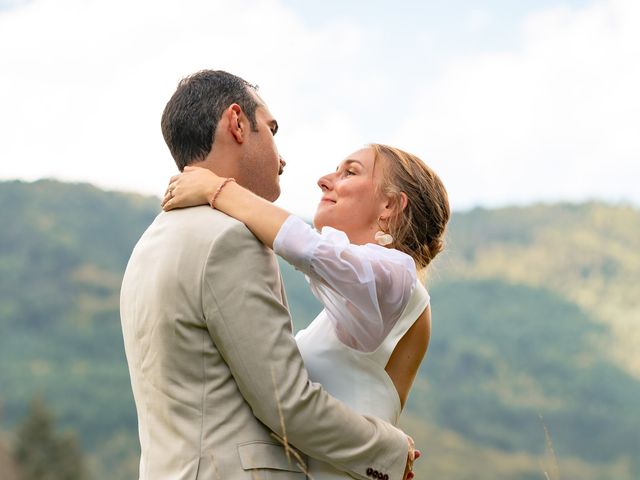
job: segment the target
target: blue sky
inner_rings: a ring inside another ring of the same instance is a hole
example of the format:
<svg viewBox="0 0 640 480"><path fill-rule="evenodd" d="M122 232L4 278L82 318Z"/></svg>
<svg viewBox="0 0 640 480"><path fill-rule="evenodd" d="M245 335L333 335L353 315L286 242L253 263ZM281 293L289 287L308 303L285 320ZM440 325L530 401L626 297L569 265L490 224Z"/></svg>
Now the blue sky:
<svg viewBox="0 0 640 480"><path fill-rule="evenodd" d="M547 0L525 1L501 0L448 0L403 1L393 2L382 0L353 0L349 1L329 0L322 2L302 2L294 0L286 0L282 3L300 14L308 25L317 27L323 23L342 18L367 27L384 30L384 39L390 49L399 48L411 42L418 36L425 31L437 39L439 46L449 53L463 53L474 50L492 48L505 50L518 34L518 27L528 14L549 8L566 7L580 8L590 4L585 0ZM469 26L469 18L490 17L491 29L473 31Z"/></svg>
<svg viewBox="0 0 640 480"><path fill-rule="evenodd" d="M227 69L257 84L281 126L277 142L288 164L282 179L283 194L278 203L300 214L310 217L319 198L314 182L351 152L368 142L390 143L418 154L443 177L455 209L548 201L580 201L593 199L640 204L640 193L635 179L640 178L640 61L640 3L634 0L550 1L424 1L420 2L252 0L233 2L217 0L0 0L0 158L0 179L53 177L73 181L88 181L106 188L160 195L175 168L158 129L161 110L181 77L202 68Z"/></svg>

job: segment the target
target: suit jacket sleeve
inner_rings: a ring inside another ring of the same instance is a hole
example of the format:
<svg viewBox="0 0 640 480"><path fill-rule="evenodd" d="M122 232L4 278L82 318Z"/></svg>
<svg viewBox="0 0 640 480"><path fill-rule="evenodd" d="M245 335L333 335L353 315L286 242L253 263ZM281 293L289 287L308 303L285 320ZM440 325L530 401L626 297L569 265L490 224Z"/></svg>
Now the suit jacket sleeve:
<svg viewBox="0 0 640 480"><path fill-rule="evenodd" d="M393 480L401 480L408 450L406 435L396 428L376 418L359 415L326 393L319 384L310 382L291 330L291 320L281 295L281 287L275 255L255 238L243 224L237 224L218 237L213 244L205 268L203 283L203 307L210 335L227 363L242 394L260 421L308 455L331 464L357 478L368 479L367 469L385 473Z"/></svg>

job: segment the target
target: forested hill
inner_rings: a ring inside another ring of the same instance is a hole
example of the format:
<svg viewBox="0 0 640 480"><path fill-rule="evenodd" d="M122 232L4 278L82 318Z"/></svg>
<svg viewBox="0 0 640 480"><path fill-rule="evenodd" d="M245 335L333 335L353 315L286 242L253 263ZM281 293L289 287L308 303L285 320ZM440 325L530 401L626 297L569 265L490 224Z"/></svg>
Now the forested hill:
<svg viewBox="0 0 640 480"><path fill-rule="evenodd" d="M640 418L637 407L640 397L640 211L630 207L592 203L577 205L547 205L454 213L446 250L431 269L428 282L433 307L433 333L431 345L404 416L403 424L425 453L418 466L418 478L475 479L525 479L562 478L635 480L640 477ZM52 409L60 427L77 431L94 479L114 480L135 478L138 451L135 415L122 344L118 311L119 286L128 256L138 237L159 211L159 199L105 191L83 184L40 182L0 182L0 419L5 445L11 445L13 429L21 422L33 395L41 395ZM304 326L319 310L298 273L282 265L296 327Z"/></svg>

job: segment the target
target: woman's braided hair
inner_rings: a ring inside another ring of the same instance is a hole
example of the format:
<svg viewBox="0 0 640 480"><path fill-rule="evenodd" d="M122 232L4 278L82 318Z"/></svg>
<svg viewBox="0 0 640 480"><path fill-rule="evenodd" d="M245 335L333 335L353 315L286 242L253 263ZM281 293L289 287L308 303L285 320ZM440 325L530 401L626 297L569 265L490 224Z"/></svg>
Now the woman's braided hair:
<svg viewBox="0 0 640 480"><path fill-rule="evenodd" d="M369 144L373 150L376 165L382 158L383 179L378 188L397 202L398 213L390 218L382 228L394 237L393 247L409 255L415 260L418 272L423 272L436 255L444 249L444 238L447 224L450 217L450 209L447 191L437 174L416 156L396 148L380 144ZM407 206L400 211L403 204L401 193L405 193L407 197Z"/></svg>

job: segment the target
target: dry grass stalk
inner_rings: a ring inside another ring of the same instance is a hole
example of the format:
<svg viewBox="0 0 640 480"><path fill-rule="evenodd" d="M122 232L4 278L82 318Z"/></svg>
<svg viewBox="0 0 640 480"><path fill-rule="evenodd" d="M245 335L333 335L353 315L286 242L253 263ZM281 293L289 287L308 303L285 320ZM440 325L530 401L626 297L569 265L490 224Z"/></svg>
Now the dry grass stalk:
<svg viewBox="0 0 640 480"><path fill-rule="evenodd" d="M552 440L548 428L544 422L543 417L540 413L539 417L543 427L545 435L545 449L547 456L551 457L552 465L552 471L550 476L547 471L543 470L546 480L560 480L559 471L559 466L557 461L557 457L554 449Z"/></svg>
<svg viewBox="0 0 640 480"><path fill-rule="evenodd" d="M285 420L282 411L280 398L275 378L275 374L273 368L271 370L272 380L274 388L274 393L276 400L280 422L281 432L282 430L282 436L281 436L274 432L271 433L272 437L282 444L285 450L286 455L290 465L291 465L291 455L296 459L296 464L305 474L310 480L314 480L312 476L309 474L307 466L299 453L291 448L288 439L286 432Z"/></svg>

